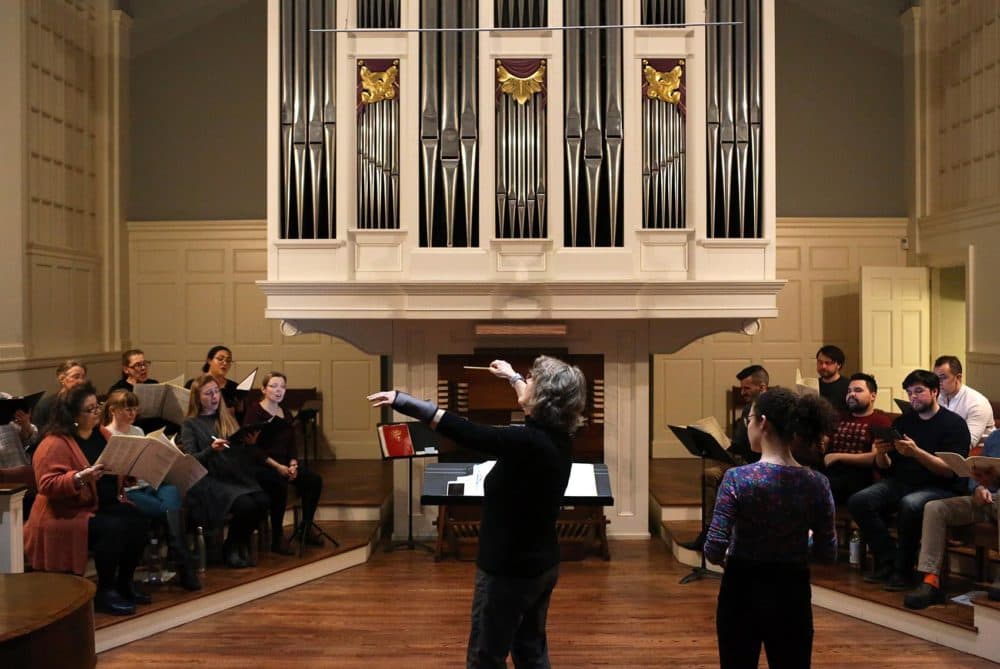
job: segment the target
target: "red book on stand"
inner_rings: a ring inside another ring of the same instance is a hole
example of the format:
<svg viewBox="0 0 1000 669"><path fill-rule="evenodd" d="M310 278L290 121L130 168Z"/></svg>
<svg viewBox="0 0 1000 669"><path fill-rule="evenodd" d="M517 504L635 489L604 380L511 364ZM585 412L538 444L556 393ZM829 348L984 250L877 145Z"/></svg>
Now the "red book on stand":
<svg viewBox="0 0 1000 669"><path fill-rule="evenodd" d="M412 456L415 451L408 425L404 423L378 425L377 430L383 455L383 458L394 458Z"/></svg>

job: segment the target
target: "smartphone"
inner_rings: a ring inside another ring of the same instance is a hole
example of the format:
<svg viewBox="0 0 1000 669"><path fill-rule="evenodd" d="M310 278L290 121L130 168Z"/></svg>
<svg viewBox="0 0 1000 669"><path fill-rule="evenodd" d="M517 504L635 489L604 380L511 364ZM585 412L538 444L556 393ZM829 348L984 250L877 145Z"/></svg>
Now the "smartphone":
<svg viewBox="0 0 1000 669"><path fill-rule="evenodd" d="M449 482L447 488L447 496L464 496L464 483L458 482Z"/></svg>
<svg viewBox="0 0 1000 669"><path fill-rule="evenodd" d="M872 426L870 429L871 433L874 438L889 442L894 442L903 438L903 437L894 427L886 427Z"/></svg>

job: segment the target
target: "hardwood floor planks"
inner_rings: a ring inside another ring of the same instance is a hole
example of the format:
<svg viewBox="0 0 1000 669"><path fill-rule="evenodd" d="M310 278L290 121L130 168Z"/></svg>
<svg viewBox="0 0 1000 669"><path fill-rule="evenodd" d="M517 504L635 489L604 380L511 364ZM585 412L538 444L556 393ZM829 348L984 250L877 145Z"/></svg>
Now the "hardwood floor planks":
<svg viewBox="0 0 1000 669"><path fill-rule="evenodd" d="M100 655L100 668L169 667L353 667L379 668L463 666L474 564L451 561L436 563L423 552L401 551L389 554L379 552L366 564L218 614ZM612 542L610 563L591 558L582 562L564 563L549 615L550 653L553 666L574 668L603 667L672 667L676 669L717 666L714 618L718 581L703 581L683 586L676 582L690 570L674 561L661 541ZM829 669L939 667L953 669L995 667L993 663L818 608L815 612L816 636L813 667Z"/></svg>

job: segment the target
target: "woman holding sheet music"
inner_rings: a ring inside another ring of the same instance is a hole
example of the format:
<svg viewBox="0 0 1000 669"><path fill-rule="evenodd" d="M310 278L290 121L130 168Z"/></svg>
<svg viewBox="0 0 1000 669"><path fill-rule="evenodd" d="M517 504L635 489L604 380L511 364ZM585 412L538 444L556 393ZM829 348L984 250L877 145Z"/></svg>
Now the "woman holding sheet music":
<svg viewBox="0 0 1000 669"><path fill-rule="evenodd" d="M88 546L93 552L98 578L95 610L124 616L135 612L135 604L150 603L149 595L134 590L133 576L144 549L148 524L146 519L124 495L121 477L103 476L104 465L94 465L106 446L110 433L99 426L100 411L94 387L88 383L74 387L61 395L53 407L51 419L33 459L38 494L25 530L25 551L27 560L35 570L84 573L88 557Z"/></svg>
<svg viewBox="0 0 1000 669"><path fill-rule="evenodd" d="M208 469L208 474L188 491L188 499L193 501L206 528L221 530L226 514L232 513L228 535L223 546L223 558L228 567L239 568L251 566L246 554L253 531L266 516L269 508L269 499L255 479L255 452L249 447L257 436L238 437L239 426L225 406L220 388L212 374L205 374L193 380L187 419L182 423L180 441L184 451L194 456Z"/></svg>
<svg viewBox="0 0 1000 669"><path fill-rule="evenodd" d="M281 372L273 371L264 376L262 386L263 400L248 407L245 417L245 424L271 422L267 430L258 438L256 445L260 451L260 459L256 471L257 480L270 498L271 552L288 555L293 553L283 541L283 527L288 485L294 486L302 501L303 525L305 536L299 538L312 546L323 546L323 540L312 527L322 487L322 478L310 470L299 470L296 454L294 429L289 414L282 404L287 388L287 377Z"/></svg>
<svg viewBox="0 0 1000 669"><path fill-rule="evenodd" d="M581 370L552 357L539 356L526 376L516 373L507 361L494 360L488 371L511 384L526 415L524 426L493 427L475 424L428 401L416 399L400 391L379 392L368 396L374 407L391 405L396 411L418 419L466 447L485 453L498 460L485 480L467 662L467 667L503 668L510 652L516 666L549 667L545 625L550 599L558 577L559 551L556 522L572 466L572 436L580 424L586 400L586 382Z"/></svg>
<svg viewBox="0 0 1000 669"><path fill-rule="evenodd" d="M705 558L715 564L725 564L716 617L721 669L757 667L762 643L771 669L806 669L810 666L813 634L809 566L810 550L809 537L812 530L812 558L829 562L835 558L834 502L827 477L798 463L792 451L816 444L836 426L837 416L832 406L817 394L798 395L784 388L772 388L757 396L745 418L751 449L762 454L760 461L725 471L704 547Z"/></svg>
<svg viewBox="0 0 1000 669"><path fill-rule="evenodd" d="M197 560L187 549L185 544L181 511L182 505L181 493L175 485L163 482L158 488L154 488L144 481L139 481L126 489L126 496L148 519L165 523L171 557L176 562L181 586L192 591L202 589L197 573ZM132 391L118 389L110 394L104 405L101 421L112 435L145 436L145 431L133 424L139 409L139 399Z"/></svg>

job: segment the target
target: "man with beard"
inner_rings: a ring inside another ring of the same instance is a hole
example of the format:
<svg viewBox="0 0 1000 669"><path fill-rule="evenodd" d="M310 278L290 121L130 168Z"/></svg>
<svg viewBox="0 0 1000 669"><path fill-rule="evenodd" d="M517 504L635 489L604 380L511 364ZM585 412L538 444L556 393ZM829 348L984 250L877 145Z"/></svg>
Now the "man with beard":
<svg viewBox="0 0 1000 669"><path fill-rule="evenodd" d="M846 357L842 349L834 345L824 345L816 353L816 370L819 382L819 389L820 395L829 401L835 409L842 413L846 413L848 409L845 399L847 394L849 382L847 378L841 375L841 370L846 361Z"/></svg>
<svg viewBox="0 0 1000 669"><path fill-rule="evenodd" d="M903 389L907 392L913 411L897 418L892 425L896 432L891 441L876 438L873 444L875 465L883 475L881 480L851 496L848 501L850 512L874 554L875 571L863 579L867 582L884 583L887 591L901 591L910 587L920 541L924 505L933 500L949 498L960 493L958 477L935 453L949 450L964 457L968 456L970 437L967 425L959 416L938 405L939 379L932 371L915 369L903 381ZM891 511L897 511L897 526L898 546L889 533L885 518Z"/></svg>
<svg viewBox="0 0 1000 669"><path fill-rule="evenodd" d="M872 449L873 437L870 427L889 428L893 422L890 415L874 408L878 387L875 378L868 374L856 373L850 377L846 399L848 414L842 419L828 444L823 462L835 501L839 504L844 504L850 496L873 483L873 465L875 454Z"/></svg>

